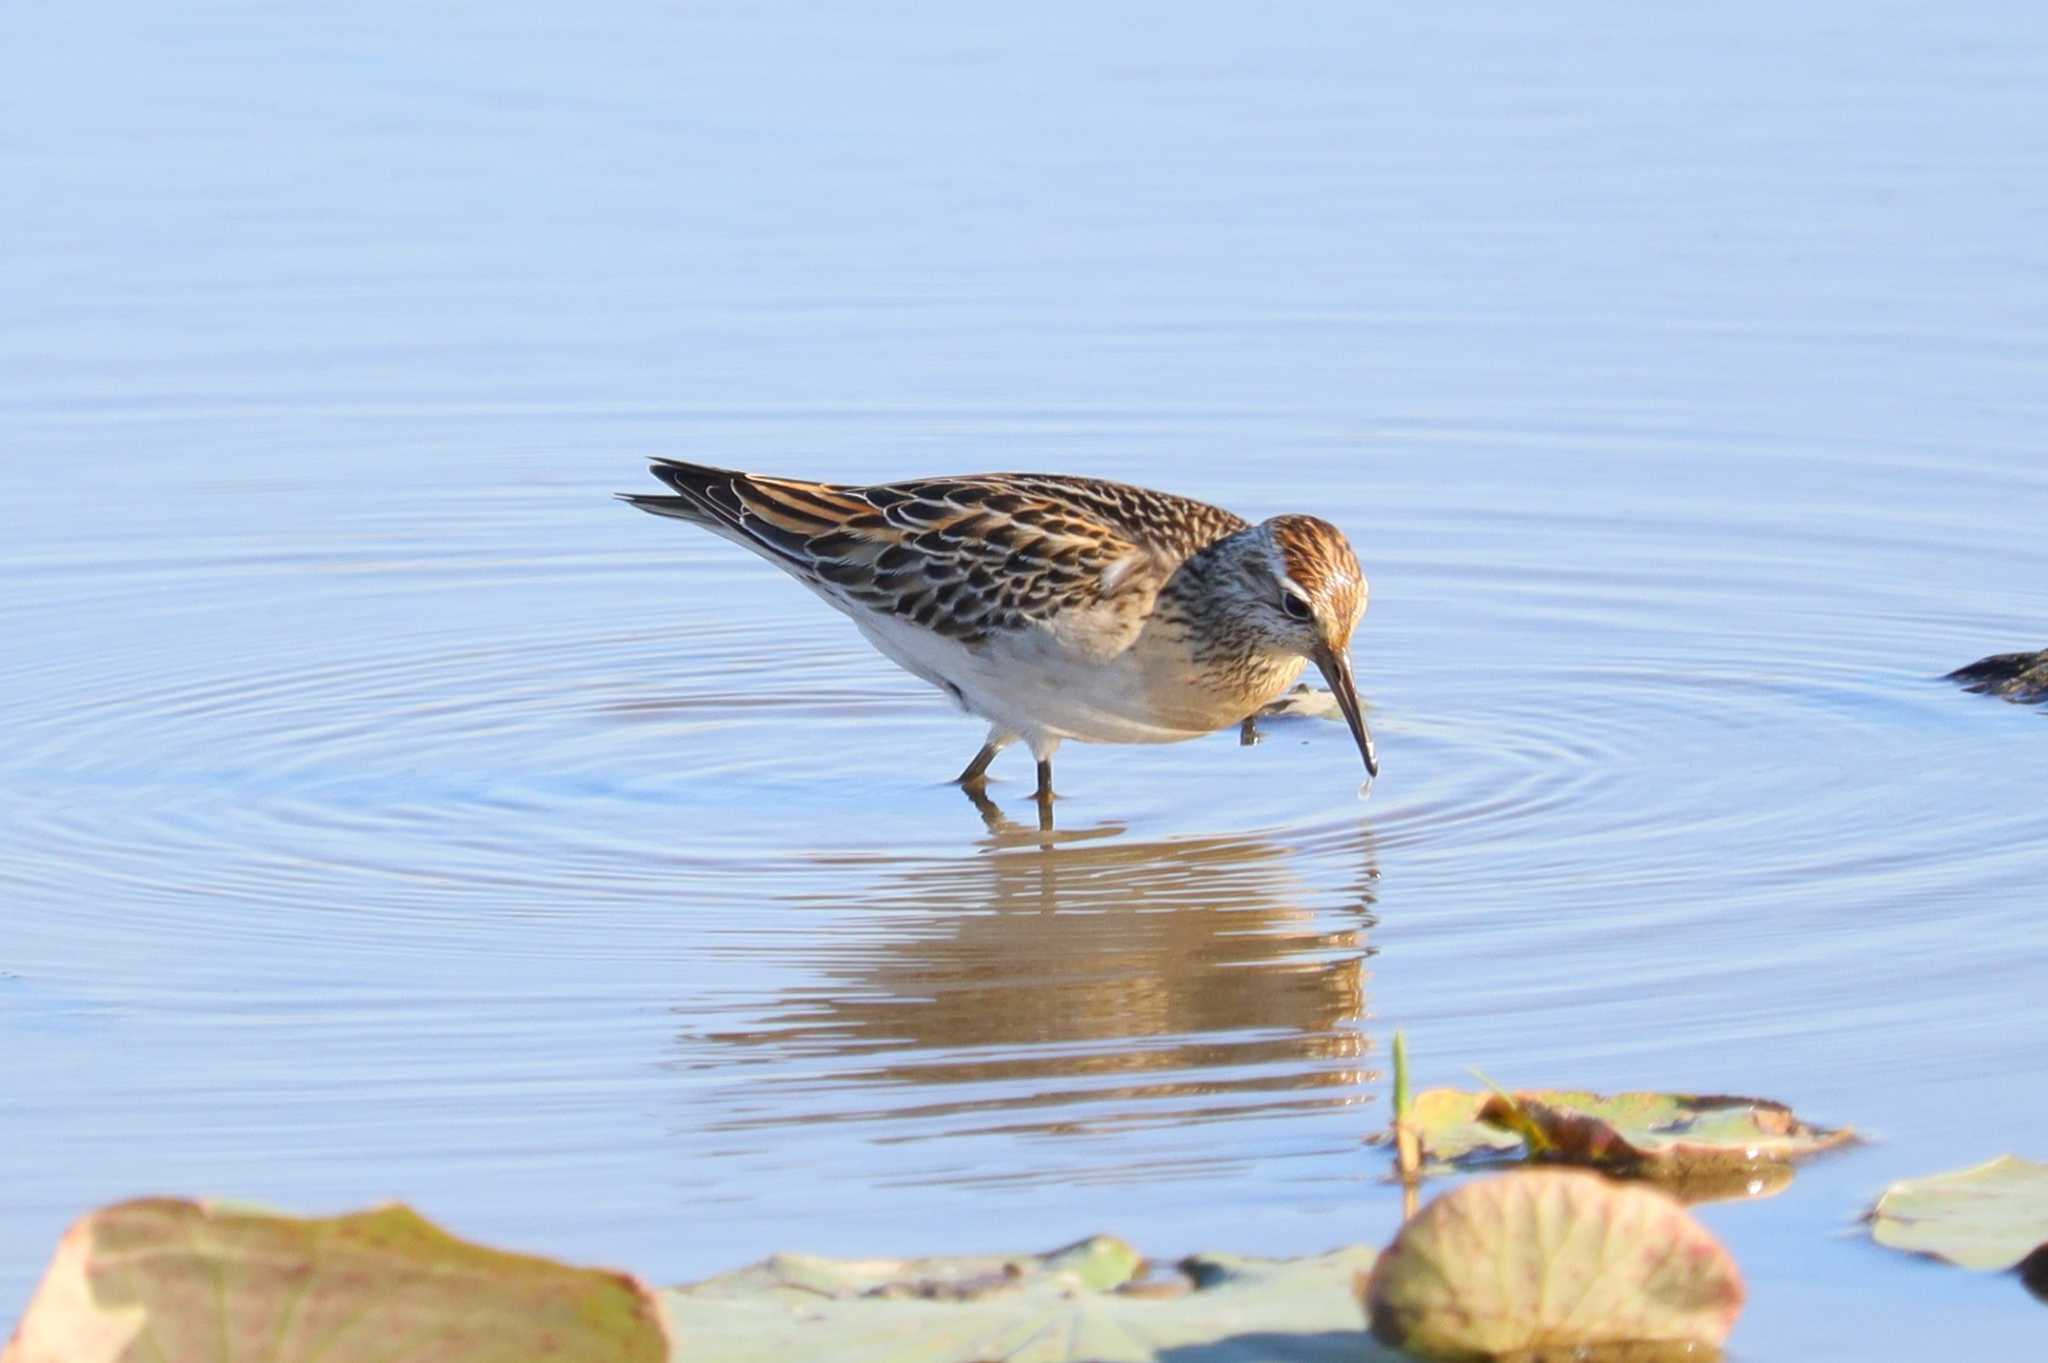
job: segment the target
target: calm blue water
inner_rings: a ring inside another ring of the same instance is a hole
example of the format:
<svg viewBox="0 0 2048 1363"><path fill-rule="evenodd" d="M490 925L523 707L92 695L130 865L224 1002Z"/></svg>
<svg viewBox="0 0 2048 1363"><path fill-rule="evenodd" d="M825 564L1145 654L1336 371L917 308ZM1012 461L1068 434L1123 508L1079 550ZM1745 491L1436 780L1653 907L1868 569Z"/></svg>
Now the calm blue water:
<svg viewBox="0 0 2048 1363"><path fill-rule="evenodd" d="M683 1280L785 1248L852 1254L1046 1247L1103 1228L1152 1249L1296 1253L1391 1235L1400 1207L1363 1135L1386 1122L1386 1042L1405 1026L1424 1081L1761 1091L1877 1137L1761 1204L1707 1208L1752 1281L1739 1358L2020 1358L2048 1323L2020 1286L1878 1252L1852 1222L1889 1179L2047 1147L2044 719L1933 680L1983 653L2048 644L2048 20L2032 5L1732 5L1689 15L1585 4L1434 14L1350 5L844 9L755 4L405 6L374 0L336 13L248 3L13 7L0 17L0 453L8 478L0 525L0 1135L0 1319L17 1312L64 1224L97 1202L150 1191L229 1194L314 1212L402 1196L466 1235ZM982 731L865 649L847 624L738 550L614 505L652 452L845 481L1002 467L1099 473L1203 496L1252 516L1315 509L1348 528L1375 583L1357 654L1387 770L1365 804L1344 730L1308 719L1176 747L1063 752L1059 840L1036 836L1021 757L997 767L1015 826L992 829L947 785Z"/></svg>

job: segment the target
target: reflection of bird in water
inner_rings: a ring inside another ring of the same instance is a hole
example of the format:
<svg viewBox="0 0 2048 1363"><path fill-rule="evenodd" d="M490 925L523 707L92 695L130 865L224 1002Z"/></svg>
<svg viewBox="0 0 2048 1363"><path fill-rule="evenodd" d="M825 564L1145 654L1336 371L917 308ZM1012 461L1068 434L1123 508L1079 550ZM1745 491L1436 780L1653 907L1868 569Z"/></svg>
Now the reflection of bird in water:
<svg viewBox="0 0 2048 1363"><path fill-rule="evenodd" d="M1359 826L1310 835L1301 851L1256 834L1156 843L1124 842L1115 827L1044 835L1012 824L996 827L980 856L908 866L865 893L820 897L817 906L888 922L888 932L808 938L821 984L788 993L766 1027L694 1040L773 1049L837 1071L839 1083L885 1102L903 1085L956 1089L952 1098L876 1111L833 1110L839 1119L915 1118L1039 1109L1033 1129L1175 1120L1354 1101L1364 1074L1365 961L1375 870L1369 834ZM819 1114L784 1112L773 1124L815 1119Z"/></svg>
<svg viewBox="0 0 2048 1363"><path fill-rule="evenodd" d="M1185 740L1238 723L1284 692L1313 659L1341 704L1370 775L1379 765L1353 682L1348 642L1369 601L1366 579L1342 531L1311 515L1282 515L1255 526L1229 512L1187 498L1090 478L996 473L855 487L767 477L663 459L652 469L677 495L623 495L634 506L704 527L763 556L851 618L874 648L990 723L988 740L958 780L976 788L1001 750L1022 739L1038 759L1038 799L1051 801L1051 757L1062 741L1139 743Z"/></svg>

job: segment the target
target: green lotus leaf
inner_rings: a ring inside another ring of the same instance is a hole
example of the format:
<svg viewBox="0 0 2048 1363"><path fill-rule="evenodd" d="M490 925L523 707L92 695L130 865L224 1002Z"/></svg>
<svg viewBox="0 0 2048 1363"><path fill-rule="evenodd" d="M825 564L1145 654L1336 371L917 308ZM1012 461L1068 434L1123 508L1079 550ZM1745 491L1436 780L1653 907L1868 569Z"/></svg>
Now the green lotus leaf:
<svg viewBox="0 0 2048 1363"><path fill-rule="evenodd" d="M1726 1251L1673 1197L1645 1184L1616 1182L1582 1171L1544 1169L1512 1172L1478 1180L1434 1199L1404 1226L1371 1275L1364 1294L1373 1332L1380 1341L1441 1360L1525 1360L1561 1356L1590 1360L1712 1359L1742 1308L1744 1290L1738 1270Z"/></svg>
<svg viewBox="0 0 2048 1363"><path fill-rule="evenodd" d="M1522 1090L1510 1096L1434 1088L1416 1097L1411 1123L1420 1131L1424 1157L1446 1162L1508 1152L1525 1145L1533 1156L1656 1181L1687 1200L1760 1195L1779 1190L1791 1179L1791 1162L1855 1140L1853 1131L1806 1124L1782 1103L1749 1097L1643 1092L1602 1095L1584 1091Z"/></svg>
<svg viewBox="0 0 2048 1363"><path fill-rule="evenodd" d="M1491 1098L1490 1094L1442 1088L1425 1090L1412 1101L1408 1121L1419 1137L1422 1157L1427 1161L1452 1162L1481 1154L1506 1154L1522 1147L1522 1137L1509 1129L1480 1120L1480 1111Z"/></svg>
<svg viewBox="0 0 2048 1363"><path fill-rule="evenodd" d="M1113 1237L1097 1237L1053 1254L904 1260L832 1260L785 1253L746 1269L665 1293L668 1312L694 1363L964 1363L992 1359L1020 1363L1397 1363L1363 1329L1354 1284L1376 1256L1357 1247L1307 1259L1275 1261L1214 1254L1185 1259L1171 1278L1146 1280L1137 1252Z"/></svg>
<svg viewBox="0 0 2048 1363"><path fill-rule="evenodd" d="M360 1358L433 1358L439 1363L658 1363L669 1358L669 1335L658 1296L630 1276L489 1249L453 1237L401 1205L336 1217L304 1219L176 1199L147 1199L118 1204L87 1215L68 1231L4 1355L4 1363L220 1363L258 1358L273 1363Z"/></svg>
<svg viewBox="0 0 2048 1363"><path fill-rule="evenodd" d="M1887 1247L1935 1256L1969 1269L1993 1271L2013 1268L2038 1250L2048 1250L2048 1165L2006 1155L1972 1168L1892 1183L1871 1213L1872 1237Z"/></svg>

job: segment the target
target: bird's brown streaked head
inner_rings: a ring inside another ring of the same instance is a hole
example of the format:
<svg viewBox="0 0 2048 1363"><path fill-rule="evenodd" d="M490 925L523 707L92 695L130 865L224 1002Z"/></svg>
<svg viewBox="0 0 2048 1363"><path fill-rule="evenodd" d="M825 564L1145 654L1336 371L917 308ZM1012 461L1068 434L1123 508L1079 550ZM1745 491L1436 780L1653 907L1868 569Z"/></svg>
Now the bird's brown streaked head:
<svg viewBox="0 0 2048 1363"><path fill-rule="evenodd" d="M1301 514L1275 516L1266 522L1284 574L1283 583L1291 582L1308 598L1329 641L1340 649L1347 647L1353 631L1368 607L1369 585L1348 540L1336 526L1317 517Z"/></svg>
<svg viewBox="0 0 2048 1363"><path fill-rule="evenodd" d="M1365 721L1348 652L1350 640L1369 603L1369 585L1348 540L1337 527L1315 516L1297 514L1272 517L1261 527L1272 544L1282 612L1300 628L1301 652L1317 665L1343 713L1370 776L1376 776L1379 768L1374 740Z"/></svg>

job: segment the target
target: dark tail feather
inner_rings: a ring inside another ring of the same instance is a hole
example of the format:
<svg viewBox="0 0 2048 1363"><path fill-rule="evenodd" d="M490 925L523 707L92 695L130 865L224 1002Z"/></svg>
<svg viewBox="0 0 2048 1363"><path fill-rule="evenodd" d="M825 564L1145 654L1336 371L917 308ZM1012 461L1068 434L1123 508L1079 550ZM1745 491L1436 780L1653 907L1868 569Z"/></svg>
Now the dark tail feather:
<svg viewBox="0 0 2048 1363"><path fill-rule="evenodd" d="M699 502L715 512L737 516L742 510L734 486L745 481L749 475L739 471L661 458L652 460L650 472L682 496Z"/></svg>
<svg viewBox="0 0 2048 1363"><path fill-rule="evenodd" d="M738 525L742 509L733 490L734 482L746 476L735 471L656 457L651 464L651 472L680 495L674 496L623 493L615 495L621 500L650 513L708 526Z"/></svg>
<svg viewBox="0 0 2048 1363"><path fill-rule="evenodd" d="M623 493L616 493L615 497L619 500L655 515L670 517L701 525L714 524L714 518L690 501L682 497Z"/></svg>
<svg viewBox="0 0 2048 1363"><path fill-rule="evenodd" d="M846 515L873 514L873 507L828 485L788 479L765 478L736 471L666 459L654 459L651 472L679 495L673 496L622 494L622 499L647 511L703 526L736 541L808 579L812 574L814 557L809 548L811 540L840 528Z"/></svg>

